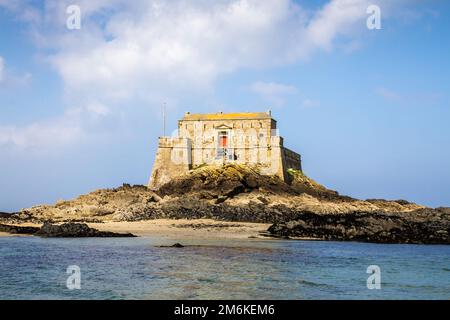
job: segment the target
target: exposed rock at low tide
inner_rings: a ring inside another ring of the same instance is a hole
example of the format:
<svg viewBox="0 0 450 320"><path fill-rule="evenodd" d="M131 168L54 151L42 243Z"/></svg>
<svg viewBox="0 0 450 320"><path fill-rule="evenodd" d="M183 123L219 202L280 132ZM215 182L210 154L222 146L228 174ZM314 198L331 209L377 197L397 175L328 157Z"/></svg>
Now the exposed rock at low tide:
<svg viewBox="0 0 450 320"><path fill-rule="evenodd" d="M60 225L46 223L33 235L44 237L72 237L76 238L83 237L136 237L130 233L119 233L104 231L100 231L94 228L90 228L87 224L83 223L65 223Z"/></svg>
<svg viewBox="0 0 450 320"><path fill-rule="evenodd" d="M286 238L309 238L326 240L375 242L376 243L413 243L436 244L450 244L450 208L439 208L437 209L422 209L408 213L364 213L332 214L320 215L310 212L299 214L297 218L288 222L275 223L267 230L272 236Z"/></svg>
<svg viewBox="0 0 450 320"><path fill-rule="evenodd" d="M43 237L69 237L73 238L86 237L136 237L130 233L118 233L96 230L98 229L90 228L86 223L70 223L66 223L59 225L48 223L44 223L43 227L37 227L21 226L0 224L0 232L4 232L12 234L29 235L33 235Z"/></svg>
<svg viewBox="0 0 450 320"><path fill-rule="evenodd" d="M8 225L0 224L0 232L11 233L9 234L26 235L30 235L35 233L41 228L37 227L22 226Z"/></svg>
<svg viewBox="0 0 450 320"><path fill-rule="evenodd" d="M173 219L192 219L209 218L222 221L271 223L275 225L269 230L273 236L288 237L304 237L331 240L342 240L405 243L448 243L448 227L450 219L447 209L432 209L403 200L390 201L381 199L360 200L338 194L336 191L330 190L297 171L291 172L292 181L289 185L275 176L267 176L260 174L258 168L232 164L227 164L220 167L203 166L172 180L154 192L144 186L133 186L126 184L119 188L98 190L69 201L59 201L54 205L43 205L30 208L4 218L5 224L31 222L37 223L135 221L164 218Z"/></svg>
<svg viewBox="0 0 450 320"><path fill-rule="evenodd" d="M176 243L172 245L167 246L169 245L164 245L158 247L162 248L184 248L185 246L179 243Z"/></svg>

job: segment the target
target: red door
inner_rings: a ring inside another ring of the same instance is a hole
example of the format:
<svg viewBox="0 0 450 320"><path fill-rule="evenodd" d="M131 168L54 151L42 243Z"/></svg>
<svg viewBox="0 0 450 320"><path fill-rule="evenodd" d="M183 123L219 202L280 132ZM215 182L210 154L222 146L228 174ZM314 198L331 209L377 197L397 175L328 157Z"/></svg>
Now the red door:
<svg viewBox="0 0 450 320"><path fill-rule="evenodd" d="M229 137L225 136L220 136L219 146L222 148L226 148L227 146L227 138Z"/></svg>

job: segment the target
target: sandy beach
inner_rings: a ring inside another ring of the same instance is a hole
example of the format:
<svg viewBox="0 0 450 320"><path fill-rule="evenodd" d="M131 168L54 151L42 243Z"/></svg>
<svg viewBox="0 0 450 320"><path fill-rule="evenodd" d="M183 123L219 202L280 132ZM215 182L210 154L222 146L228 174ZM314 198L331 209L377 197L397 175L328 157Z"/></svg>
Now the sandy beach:
<svg viewBox="0 0 450 320"><path fill-rule="evenodd" d="M266 231L271 224L236 222L225 222L208 219L197 219L193 220L181 219L177 220L169 219L157 219L153 220L130 222L116 222L94 223L86 223L91 227L102 231L106 231L122 233L131 233L137 236L155 236L172 238L174 237L184 239L234 239L261 238L260 233ZM25 223L20 226L30 226L39 227L39 224ZM0 237L11 236L10 233L0 232Z"/></svg>
<svg viewBox="0 0 450 320"><path fill-rule="evenodd" d="M157 219L157 220L130 222L117 222L95 223L90 223L89 226L97 229L103 231L122 232L120 233L129 232L139 236L152 236L185 238L206 239L241 239L253 237L260 237L260 232L266 231L270 224L252 223L222 222L209 219L202 219L192 220L182 219L178 220L164 219Z"/></svg>
<svg viewBox="0 0 450 320"><path fill-rule="evenodd" d="M2 232L0 232L0 237L4 237L11 236L13 235L8 233Z"/></svg>

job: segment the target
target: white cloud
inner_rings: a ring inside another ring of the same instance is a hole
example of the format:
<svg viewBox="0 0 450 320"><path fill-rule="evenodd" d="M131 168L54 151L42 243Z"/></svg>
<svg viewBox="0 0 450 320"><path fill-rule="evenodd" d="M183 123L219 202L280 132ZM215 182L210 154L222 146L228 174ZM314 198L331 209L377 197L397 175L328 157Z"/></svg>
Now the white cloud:
<svg viewBox="0 0 450 320"><path fill-rule="evenodd" d="M9 146L24 149L38 149L59 148L66 144L72 143L78 139L82 132L80 124L69 117L66 116L48 121L33 123L29 125L20 127L18 126L0 126L0 146Z"/></svg>
<svg viewBox="0 0 450 320"><path fill-rule="evenodd" d="M53 47L55 52L49 59L64 81L67 94L72 97L85 97L89 100L124 101L136 96L150 101L166 96L176 95L180 91L191 92L195 90L202 92L213 87L216 79L221 75L245 68L269 68L309 58L316 50L332 50L337 37L344 35L350 38L355 34L364 30L368 0L334 0L315 11L305 10L293 0L224 0L213 2L208 1L114 0L81 0L77 2L82 11L82 29L78 31L65 31L66 7L73 2L67 1L47 1L44 17L33 21L43 20L43 26L35 28L35 37L44 45Z"/></svg>
<svg viewBox="0 0 450 320"><path fill-rule="evenodd" d="M86 108L87 111L92 113L96 115L97 116L106 116L110 113L110 109L107 107L101 104L97 103L90 103L92 104L88 104Z"/></svg>
<svg viewBox="0 0 450 320"><path fill-rule="evenodd" d="M90 95L95 89L95 94L114 101L126 99L132 96L151 96L161 92L169 94L184 88L204 90L212 87L217 77L222 74L234 71L242 67L254 67L273 64L278 56L272 50L274 35L279 32L284 19L289 19L289 1L223 1L216 3L207 3L200 1L174 1L170 2L152 1L150 5L141 4L141 12L135 11L134 4L125 4L125 13L114 15L109 19L103 33L95 39L86 39L84 35L76 36L64 35L58 40L66 44L70 36L73 42L67 49L62 49L55 55L51 57L51 61L63 78L69 92L82 93ZM98 34L96 25L87 24L81 32L92 34Z"/></svg>
<svg viewBox="0 0 450 320"><path fill-rule="evenodd" d="M0 7L3 7L15 13L17 18L25 22L32 24L38 24L42 23L42 17L41 13L38 8L33 6L29 0L0 0Z"/></svg>
<svg viewBox="0 0 450 320"><path fill-rule="evenodd" d="M26 73L22 75L12 74L8 72L7 73L5 60L1 55L0 57L0 85L3 86L20 86L28 84L31 81L32 77L31 73Z"/></svg>
<svg viewBox="0 0 450 320"><path fill-rule="evenodd" d="M355 32L360 32L364 31L365 25L361 23L367 17L366 12L367 7L371 4L369 1L359 0L336 0L331 1L315 14L313 18L306 28L308 39L312 47L321 49L330 50L336 37L340 35L349 35ZM360 23L358 27L358 22Z"/></svg>
<svg viewBox="0 0 450 320"><path fill-rule="evenodd" d="M88 104L87 107L68 108L62 116L53 118L48 120L38 121L24 126L0 125L0 146L12 147L17 149L47 152L53 149L57 150L63 147L80 141L86 137L86 133L93 127L97 127L105 117L109 115L110 108L98 103L94 102Z"/></svg>
<svg viewBox="0 0 450 320"><path fill-rule="evenodd" d="M297 93L297 88L293 86L272 82L256 82L252 84L248 88L251 92L255 93L265 100L273 104L273 106L278 107L282 106L285 102L285 96L290 95Z"/></svg>
<svg viewBox="0 0 450 320"><path fill-rule="evenodd" d="M343 37L351 44L365 29L366 8L373 1L365 0L332 0L317 10L306 10L294 0L221 0L212 2L204 0L77 0L81 10L81 30L70 31L65 28L67 16L66 8L74 2L70 0L53 1L47 0L42 7L32 7L28 1L12 1L0 0L0 5L6 6L30 25L30 31L38 46L46 48L47 59L63 79L66 98L73 105L81 105L83 110L101 116L108 114L109 110L101 107L105 105L136 105L130 101L160 106L160 101L180 99L184 94L204 93L213 88L217 79L222 75L250 68L267 68L286 65L310 58L319 50L331 51L336 47L335 43ZM256 83L254 89L275 105L283 105L285 95L294 93L296 88L274 83ZM18 144L28 139L33 140L33 132L38 132L39 125L31 125L27 127L3 129L3 141L14 141ZM61 139L67 141L79 131L78 126L69 125L67 130L60 124L66 122L67 114L45 124L45 128L53 127L62 132ZM51 141L52 131L43 129ZM96 101L97 105L90 105L91 101ZM389 3L385 0L377 2Z"/></svg>

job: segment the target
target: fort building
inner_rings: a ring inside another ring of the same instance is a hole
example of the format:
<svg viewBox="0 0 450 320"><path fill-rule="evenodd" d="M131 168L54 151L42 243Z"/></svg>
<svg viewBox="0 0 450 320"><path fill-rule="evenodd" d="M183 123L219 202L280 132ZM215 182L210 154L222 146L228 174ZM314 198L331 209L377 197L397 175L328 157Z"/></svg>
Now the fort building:
<svg viewBox="0 0 450 320"><path fill-rule="evenodd" d="M182 119L178 121L178 129L175 135L159 137L157 152L149 183L150 189L156 189L173 178L194 168L205 164L210 165L222 165L228 163L236 163L257 166L262 174L276 175L285 181L289 181L288 169L301 170L301 156L297 153L284 147L283 139L278 133L276 120L272 118L271 111L266 112L236 113L191 114L187 112Z"/></svg>

